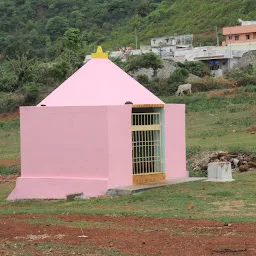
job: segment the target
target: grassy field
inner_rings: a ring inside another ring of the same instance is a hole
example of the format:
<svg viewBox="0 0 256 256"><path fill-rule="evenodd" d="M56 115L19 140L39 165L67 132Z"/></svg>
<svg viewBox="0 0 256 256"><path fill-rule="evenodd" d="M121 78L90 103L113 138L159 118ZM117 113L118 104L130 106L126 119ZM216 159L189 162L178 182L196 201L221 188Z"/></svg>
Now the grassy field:
<svg viewBox="0 0 256 256"><path fill-rule="evenodd" d="M15 159L19 158L20 151L19 124L19 119L13 119L15 120L1 121L0 122L0 159Z"/></svg>
<svg viewBox="0 0 256 256"><path fill-rule="evenodd" d="M0 214L95 214L114 215L131 216L150 217L165 218L163 217L194 219L203 219L216 220L224 222L256 222L256 202L255 197L256 173L252 172L235 174L234 177L237 181L230 183L193 182L191 183L174 185L167 187L160 188L129 196L109 198L102 197L94 199L82 201L44 201L44 204L40 201L8 202L5 199L14 187L13 183L0 184ZM89 223L73 223L70 225L82 225L86 226ZM194 204L194 209L188 210L188 204ZM47 221L51 224L53 220L50 217ZM31 220L35 222L41 220ZM60 225L64 224L59 221Z"/></svg>
<svg viewBox="0 0 256 256"><path fill-rule="evenodd" d="M255 236L256 214L255 188L256 184L256 173L252 171L245 173L237 173L232 176L236 180L231 183L192 182L164 187L129 196L108 198L104 197L80 201L49 200L39 201L34 200L7 202L6 198L15 186L15 182L0 183L0 254L7 255L103 255L107 256L148 255L211 255L216 249L221 252L225 252L227 244L233 243L229 252L236 253L241 249L256 250L253 242L244 249L243 242L249 236ZM198 94L188 97L170 97L162 99L169 103L185 103L187 108L186 120L187 124L187 156L206 150L225 150L256 153L256 135L244 132L246 128L256 125L256 93L253 94L239 94L232 97L213 97L209 100L205 94ZM1 166L1 160L11 161L19 158L19 118L6 121L0 121L0 176L15 173L19 170L19 166ZM77 235L89 234L90 240L78 240ZM207 223L203 220L216 220L217 224ZM180 243L185 250L179 254L175 252L181 248ZM200 244L207 244L207 249L202 248ZM168 225L165 218L172 218ZM198 254L198 247L203 251ZM237 251L232 251L237 245ZM164 243L168 244L164 250ZM151 217L157 221L152 221ZM172 247L172 252L168 251Z"/></svg>
<svg viewBox="0 0 256 256"><path fill-rule="evenodd" d="M248 94L239 94L232 97L216 96L208 99L204 93L192 95L191 97L171 97L163 98L164 101L168 103L185 103L187 108L187 136L187 148L189 152L199 148L202 150L224 150L239 151L256 152L256 142L255 135L244 132L246 128L256 124L256 93ZM17 159L19 156L19 121L17 118L16 120L0 121L0 159Z"/></svg>

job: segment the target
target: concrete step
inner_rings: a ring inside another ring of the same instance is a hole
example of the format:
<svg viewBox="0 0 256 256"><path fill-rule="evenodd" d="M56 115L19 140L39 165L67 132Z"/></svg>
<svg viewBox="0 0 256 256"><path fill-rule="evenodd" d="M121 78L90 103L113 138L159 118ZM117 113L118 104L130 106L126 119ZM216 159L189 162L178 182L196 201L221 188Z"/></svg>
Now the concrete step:
<svg viewBox="0 0 256 256"><path fill-rule="evenodd" d="M154 182L141 185L135 185L123 187L113 188L114 189L109 189L106 194L108 196L122 196L129 195L141 192L152 189L161 187L166 186L177 184L185 183L189 182L200 181L206 180L208 178L189 177L191 178L177 179L172 179L159 182Z"/></svg>

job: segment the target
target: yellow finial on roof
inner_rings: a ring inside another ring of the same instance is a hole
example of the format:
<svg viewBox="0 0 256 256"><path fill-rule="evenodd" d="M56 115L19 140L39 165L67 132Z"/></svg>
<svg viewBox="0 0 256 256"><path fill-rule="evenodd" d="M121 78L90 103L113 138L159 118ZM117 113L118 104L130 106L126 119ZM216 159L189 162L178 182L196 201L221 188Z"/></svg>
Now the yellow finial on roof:
<svg viewBox="0 0 256 256"><path fill-rule="evenodd" d="M97 51L96 53L92 53L92 58L101 58L108 59L108 53L107 52L103 52L102 47L100 46L98 46Z"/></svg>

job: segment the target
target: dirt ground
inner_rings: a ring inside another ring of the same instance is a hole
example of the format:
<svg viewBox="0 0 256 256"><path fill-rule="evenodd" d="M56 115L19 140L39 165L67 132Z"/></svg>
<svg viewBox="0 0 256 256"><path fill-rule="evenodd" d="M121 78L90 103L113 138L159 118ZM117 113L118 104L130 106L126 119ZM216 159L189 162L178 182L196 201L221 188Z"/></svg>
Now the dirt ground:
<svg viewBox="0 0 256 256"><path fill-rule="evenodd" d="M19 111L16 111L11 113L5 114L0 114L0 121L13 120L11 119L19 118Z"/></svg>
<svg viewBox="0 0 256 256"><path fill-rule="evenodd" d="M226 98L230 98L235 96L236 95L241 94L245 94L249 95L253 93L254 92L242 92L236 91L236 88L232 88L228 89L220 89L207 92L206 95L209 99L210 98L214 96L225 96Z"/></svg>
<svg viewBox="0 0 256 256"><path fill-rule="evenodd" d="M2 176L0 174L0 184L3 183L7 183L11 182L16 181L19 176L20 175L16 175Z"/></svg>
<svg viewBox="0 0 256 256"><path fill-rule="evenodd" d="M225 97L232 97L234 93L235 89L233 88L229 89L224 89L214 90L206 93L207 97L210 98L214 96L224 96L225 94ZM226 96L225 93L227 91L229 92Z"/></svg>
<svg viewBox="0 0 256 256"><path fill-rule="evenodd" d="M21 242L26 243L26 249L33 255L47 255L42 251L37 251L35 247L43 243L51 242L55 244L57 249L58 244L73 246L83 246L85 243L94 245L96 251L96 248L116 249L118 252L131 255L165 255L186 256L193 255L197 256L206 255L256 255L256 223L236 224L229 226L214 221L202 220L166 219L160 219L129 217L87 215L55 215L51 216L39 215L0 215L0 255L21 255L16 253L20 250L15 244ZM84 222L91 223L87 228L72 227L71 224ZM50 255L64 255L61 250L52 248ZM110 255L108 254L87 254L80 250L79 255ZM55 220L54 224L47 223L47 217ZM29 220L35 222L29 224ZM70 253L65 255L72 255L70 248ZM98 224L96 229L94 224Z"/></svg>
<svg viewBox="0 0 256 256"><path fill-rule="evenodd" d="M20 165L20 159L0 159L0 165L9 166L16 165Z"/></svg>
<svg viewBox="0 0 256 256"><path fill-rule="evenodd" d="M256 125L249 127L246 129L245 128L245 132L253 134L256 134Z"/></svg>

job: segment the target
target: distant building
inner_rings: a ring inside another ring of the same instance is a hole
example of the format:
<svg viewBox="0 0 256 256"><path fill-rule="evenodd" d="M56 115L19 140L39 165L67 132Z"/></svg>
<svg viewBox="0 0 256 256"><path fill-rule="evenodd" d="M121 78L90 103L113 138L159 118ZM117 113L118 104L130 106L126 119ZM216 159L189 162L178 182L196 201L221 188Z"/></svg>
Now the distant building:
<svg viewBox="0 0 256 256"><path fill-rule="evenodd" d="M169 59L174 57L174 52L175 54L176 49L187 49L192 47L193 39L193 35L188 34L190 35L175 35L171 36L159 37L151 38L151 42L152 52L153 52L159 56L164 59Z"/></svg>
<svg viewBox="0 0 256 256"><path fill-rule="evenodd" d="M256 21L243 21L240 19L238 20L241 22L241 26L224 27L223 30L223 35L227 37L226 38L225 42L222 43L223 46L226 46L232 44L250 43L255 42L256 44Z"/></svg>
<svg viewBox="0 0 256 256"><path fill-rule="evenodd" d="M174 46L182 46L180 47L188 46L192 45L193 41L193 35L191 34L187 35L176 35L163 37L159 37L151 38L151 46L152 48L155 47Z"/></svg>
<svg viewBox="0 0 256 256"><path fill-rule="evenodd" d="M110 58L119 58L123 61L126 61L128 56L135 55L141 55L150 52L152 52L151 46L141 46L140 49L138 49L136 50L131 47L123 47L119 48L115 51L109 51L108 53ZM87 54L84 60L84 64L91 60L92 56Z"/></svg>
<svg viewBox="0 0 256 256"><path fill-rule="evenodd" d="M256 24L256 21L243 21L242 19L238 19L238 20L241 24L243 26L247 25L251 25Z"/></svg>
<svg viewBox="0 0 256 256"><path fill-rule="evenodd" d="M190 34L186 35L177 35L151 38L151 45L141 45L140 49L136 50L129 48L120 48L115 51L109 52L110 58L115 58L119 57L122 61L126 61L128 56L135 55L141 55L148 52L152 52L164 59L170 59L177 62L192 61L201 61L207 64L212 72L216 76L221 76L226 69L232 68L237 64L239 60L245 52L256 50L256 21L245 21L238 19L242 26L224 27L223 29L223 33L226 37L226 41L222 43L222 46L210 46L194 47L192 46L194 35ZM85 59L84 63L91 59L91 55L87 55Z"/></svg>

